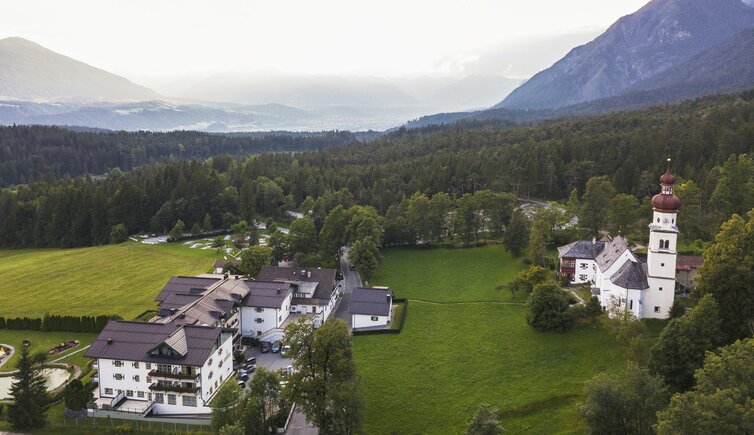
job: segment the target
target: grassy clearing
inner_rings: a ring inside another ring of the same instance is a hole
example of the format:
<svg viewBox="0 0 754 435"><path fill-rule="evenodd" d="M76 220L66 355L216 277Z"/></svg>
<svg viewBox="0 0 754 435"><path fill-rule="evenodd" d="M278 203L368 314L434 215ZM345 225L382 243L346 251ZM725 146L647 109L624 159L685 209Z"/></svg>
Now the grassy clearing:
<svg viewBox="0 0 754 435"><path fill-rule="evenodd" d="M190 249L181 243L173 243L161 245L150 245L128 242L123 244L79 249L0 250L0 274L3 278L0 288L0 317L42 317L46 312L64 315L88 315L117 314L127 319L134 318L145 310L155 307L154 297L172 275L193 275L208 272L214 260L222 257L222 253L217 253L213 250Z"/></svg>
<svg viewBox="0 0 754 435"><path fill-rule="evenodd" d="M496 286L511 281L517 272L524 268L521 259L515 259L499 245L462 249L419 249L397 248L383 251L384 257L372 280L371 285L390 286L397 296L435 302L504 301L513 301L511 294L505 290L497 290ZM523 301L525 296L518 294L516 300Z"/></svg>
<svg viewBox="0 0 754 435"><path fill-rule="evenodd" d="M461 250L387 250L374 283L391 286L398 296L411 298L410 311L401 334L355 336L354 351L366 399L366 433L414 433L454 434L463 432L466 423L482 401L498 407L503 415L503 424L509 433L571 433L584 431L575 412L585 380L597 373L622 364L622 355L599 326L584 324L565 334L539 333L525 323L525 307L519 304L525 296L519 295L513 301L509 292L497 292L493 287L513 278L521 262L512 262L500 246ZM493 303L452 303L492 299ZM432 299L440 303L423 303L415 299ZM413 276L418 270L425 273Z"/></svg>
<svg viewBox="0 0 754 435"><path fill-rule="evenodd" d="M73 353L89 345L96 338L97 334L89 333L63 332L55 332L4 330L0 330L0 343L7 344L15 347L16 351L12 358L1 367L0 372L6 372L15 370L15 365L20 353L23 340L28 340L31 342L30 349L32 353L42 352L46 353L51 348L69 340L80 340L79 345L62 353L48 357L48 362L68 355L72 355L58 362L77 365L83 369L90 360L83 357L84 352Z"/></svg>

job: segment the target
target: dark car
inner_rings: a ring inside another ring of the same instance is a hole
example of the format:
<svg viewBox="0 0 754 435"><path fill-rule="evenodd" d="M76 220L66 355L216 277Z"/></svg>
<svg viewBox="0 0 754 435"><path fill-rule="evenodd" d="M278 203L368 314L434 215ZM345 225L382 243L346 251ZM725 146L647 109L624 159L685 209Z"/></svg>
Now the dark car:
<svg viewBox="0 0 754 435"><path fill-rule="evenodd" d="M237 376L237 379L240 381L246 382L249 380L249 376L247 373L243 372Z"/></svg>
<svg viewBox="0 0 754 435"><path fill-rule="evenodd" d="M253 373L256 369L256 364L247 364L243 366L243 368L244 370L249 373Z"/></svg>
<svg viewBox="0 0 754 435"><path fill-rule="evenodd" d="M279 353L281 350L281 342L279 341L277 341L273 343L271 349L272 353Z"/></svg>
<svg viewBox="0 0 754 435"><path fill-rule="evenodd" d="M239 387L243 389L246 387L246 382L244 381L240 381L239 379L238 383Z"/></svg>
<svg viewBox="0 0 754 435"><path fill-rule="evenodd" d="M271 351L272 347L271 343L264 341L260 343L260 349L262 353L267 353Z"/></svg>

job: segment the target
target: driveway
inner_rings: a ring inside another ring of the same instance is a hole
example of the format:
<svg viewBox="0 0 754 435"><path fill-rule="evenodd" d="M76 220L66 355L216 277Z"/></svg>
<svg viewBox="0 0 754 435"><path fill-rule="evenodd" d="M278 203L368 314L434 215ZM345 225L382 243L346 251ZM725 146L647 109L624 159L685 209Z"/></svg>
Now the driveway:
<svg viewBox="0 0 754 435"><path fill-rule="evenodd" d="M354 270L350 270L351 265L346 250L340 259L341 270L343 275L343 279L342 283L343 287L343 292L335 311L335 317L345 321L349 329L349 331L352 330L352 316L348 313L349 309L351 296L354 289L363 285L359 273Z"/></svg>
<svg viewBox="0 0 754 435"><path fill-rule="evenodd" d="M262 354L259 348L248 348L244 353L245 358L253 357L257 357L257 367L264 367L270 371L278 371L282 368L292 365L291 359L282 357L282 353L274 353L270 352Z"/></svg>

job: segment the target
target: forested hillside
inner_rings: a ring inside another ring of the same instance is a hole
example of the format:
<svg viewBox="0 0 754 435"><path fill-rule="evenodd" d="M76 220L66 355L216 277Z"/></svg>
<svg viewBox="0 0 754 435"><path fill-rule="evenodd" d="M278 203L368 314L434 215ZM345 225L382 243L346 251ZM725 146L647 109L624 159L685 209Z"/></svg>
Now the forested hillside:
<svg viewBox="0 0 754 435"><path fill-rule="evenodd" d="M328 132L305 134L300 133L236 134L230 135L212 134L190 131L179 131L167 133L139 132L75 132L65 128L46 126L13 126L0 128L0 186L28 183L47 176L58 178L64 175L74 176L88 174L99 175L116 168L127 171L144 164L160 161L197 158L202 159L218 155L245 155L262 152L315 150L329 146L339 146L356 140L350 132Z"/></svg>
<svg viewBox="0 0 754 435"><path fill-rule="evenodd" d="M513 128L490 121L421 130L402 130L374 142L301 153L271 153L242 158L215 158L210 161L183 161L149 165L128 173L114 172L102 181L81 178L35 183L0 192L0 246L78 246L107 243L111 229L122 222L129 231L167 231L179 218L189 227L203 224L208 214L213 227L226 227L238 220L280 214L287 209L314 209L321 219L336 205L372 204L380 214L397 216L404 199L417 192L429 195L448 192L451 207L458 207L460 197L480 191L508 192L520 197L562 199L581 196L589 179L605 175L616 193L628 193L643 201L658 191L657 181L667 157L673 157L674 172L683 178L679 183L684 191L685 225L695 225L699 236L714 234L717 225L732 214L754 209L754 163L745 154L754 152L754 92L723 97L714 97L637 112L544 123L536 126ZM92 138L88 134L63 131L71 143ZM213 136L175 133L179 137L209 138ZM132 143L138 143L139 135L134 135Z"/></svg>

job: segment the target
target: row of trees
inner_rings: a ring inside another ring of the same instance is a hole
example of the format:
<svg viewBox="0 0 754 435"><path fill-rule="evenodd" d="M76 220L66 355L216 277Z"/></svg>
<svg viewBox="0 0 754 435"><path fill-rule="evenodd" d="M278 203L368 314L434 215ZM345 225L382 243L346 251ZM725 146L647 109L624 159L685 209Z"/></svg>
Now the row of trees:
<svg viewBox="0 0 754 435"><path fill-rule="evenodd" d="M107 316L66 316L46 314L43 318L8 318L0 317L0 329L21 330L58 331L81 332L89 332L96 333L100 332L109 321L121 318L115 315Z"/></svg>

